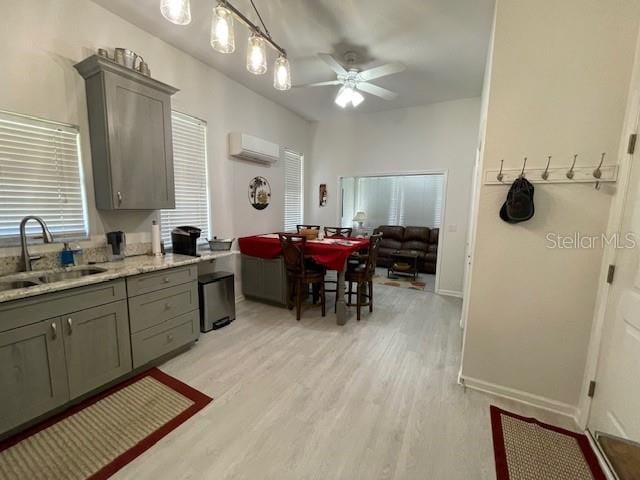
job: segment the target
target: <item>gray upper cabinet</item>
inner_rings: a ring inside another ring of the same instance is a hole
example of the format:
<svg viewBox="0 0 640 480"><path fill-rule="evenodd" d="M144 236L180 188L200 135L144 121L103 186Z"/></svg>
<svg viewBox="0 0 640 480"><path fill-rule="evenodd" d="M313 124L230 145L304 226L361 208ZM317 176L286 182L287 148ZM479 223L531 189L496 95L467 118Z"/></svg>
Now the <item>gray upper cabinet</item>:
<svg viewBox="0 0 640 480"><path fill-rule="evenodd" d="M108 59L94 55L74 66L85 79L89 120L94 183L97 208L109 210L160 209L175 208L171 114L171 96L177 89L122 66Z"/></svg>
<svg viewBox="0 0 640 480"><path fill-rule="evenodd" d="M0 432L5 432L27 421L66 403L69 399L65 356L60 317L0 333Z"/></svg>

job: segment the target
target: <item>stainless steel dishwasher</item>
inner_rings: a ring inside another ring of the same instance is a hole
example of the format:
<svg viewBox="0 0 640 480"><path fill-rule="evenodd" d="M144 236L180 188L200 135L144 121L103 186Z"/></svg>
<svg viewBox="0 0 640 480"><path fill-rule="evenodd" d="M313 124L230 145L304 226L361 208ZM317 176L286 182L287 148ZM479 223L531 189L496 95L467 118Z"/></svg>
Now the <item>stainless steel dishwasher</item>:
<svg viewBox="0 0 640 480"><path fill-rule="evenodd" d="M221 271L209 274L201 275L198 279L200 312L200 320L201 332L206 332L223 327L235 320L235 303L234 274L229 272Z"/></svg>

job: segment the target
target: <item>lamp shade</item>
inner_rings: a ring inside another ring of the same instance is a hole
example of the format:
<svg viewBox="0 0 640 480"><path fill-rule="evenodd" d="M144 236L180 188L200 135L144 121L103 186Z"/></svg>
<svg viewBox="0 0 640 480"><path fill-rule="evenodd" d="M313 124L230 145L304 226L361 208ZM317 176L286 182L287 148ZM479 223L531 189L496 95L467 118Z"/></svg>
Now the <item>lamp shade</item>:
<svg viewBox="0 0 640 480"><path fill-rule="evenodd" d="M355 215L353 219L354 222L363 222L365 221L367 217L365 212L363 211L358 211Z"/></svg>
<svg viewBox="0 0 640 480"><path fill-rule="evenodd" d="M229 10L221 5L214 7L211 28L211 45L213 49L221 53L232 53L235 49L234 26L233 16Z"/></svg>

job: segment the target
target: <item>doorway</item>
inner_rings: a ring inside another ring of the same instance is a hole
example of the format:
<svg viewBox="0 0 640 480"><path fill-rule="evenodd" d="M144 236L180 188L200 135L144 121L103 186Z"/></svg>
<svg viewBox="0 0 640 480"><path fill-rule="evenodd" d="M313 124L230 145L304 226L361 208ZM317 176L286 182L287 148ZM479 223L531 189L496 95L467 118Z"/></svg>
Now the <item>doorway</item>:
<svg viewBox="0 0 640 480"><path fill-rule="evenodd" d="M438 280L443 249L443 232L446 191L446 172L431 172L427 173L363 175L339 178L341 198L338 215L341 226L353 228L355 234L369 236L384 226L383 235L375 281L384 284L434 292L438 292Z"/></svg>

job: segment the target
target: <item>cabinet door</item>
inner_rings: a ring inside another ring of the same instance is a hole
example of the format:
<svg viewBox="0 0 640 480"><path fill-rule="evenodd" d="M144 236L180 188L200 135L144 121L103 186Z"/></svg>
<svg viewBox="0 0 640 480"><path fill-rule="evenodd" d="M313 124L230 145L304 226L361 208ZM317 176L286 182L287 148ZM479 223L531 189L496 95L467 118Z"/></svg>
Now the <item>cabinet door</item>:
<svg viewBox="0 0 640 480"><path fill-rule="evenodd" d="M68 373L70 395L72 399L103 385L132 370L129 326L126 301L120 301L114 303L92 308L62 317L63 327L64 346Z"/></svg>
<svg viewBox="0 0 640 480"><path fill-rule="evenodd" d="M115 209L152 209L175 208L170 95L131 80L111 73L105 73L106 105L109 129L109 145L113 203Z"/></svg>
<svg viewBox="0 0 640 480"><path fill-rule="evenodd" d="M264 294L264 284L263 259L246 255L242 255L241 260L241 269L243 294L250 297L259 298L263 298Z"/></svg>
<svg viewBox="0 0 640 480"><path fill-rule="evenodd" d="M23 423L49 411L67 402L69 398L62 333L60 319L56 318L0 333L0 432L5 432Z"/></svg>
<svg viewBox="0 0 640 480"><path fill-rule="evenodd" d="M270 301L281 304L286 304L286 290L287 290L285 269L282 257L279 257L275 259L264 259L263 264L263 274L264 298Z"/></svg>

